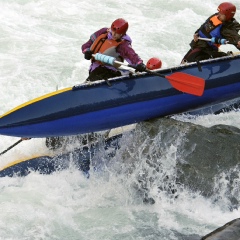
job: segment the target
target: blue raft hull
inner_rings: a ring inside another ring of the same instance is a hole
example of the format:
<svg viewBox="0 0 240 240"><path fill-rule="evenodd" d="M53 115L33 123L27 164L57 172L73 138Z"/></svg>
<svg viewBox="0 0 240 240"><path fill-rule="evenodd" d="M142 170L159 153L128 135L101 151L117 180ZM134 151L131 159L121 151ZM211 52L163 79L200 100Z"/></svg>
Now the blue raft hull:
<svg viewBox="0 0 240 240"><path fill-rule="evenodd" d="M86 146L80 147L68 152L57 154L53 156L49 156L45 155L32 158L19 160L9 164L0 169L0 177L12 177L16 176L18 177L22 177L26 176L32 172L37 172L40 174L50 174L64 170L70 168L70 166L83 172L86 177L90 177L89 172L91 166L95 169L99 169L101 167L101 163L95 163L95 167L91 165L91 159L101 151L104 151L105 155L104 154L105 159L110 159L116 154L116 150L120 148L119 142L122 137L122 133L109 138L105 140L90 144L90 146Z"/></svg>
<svg viewBox="0 0 240 240"><path fill-rule="evenodd" d="M111 86L109 87L105 81L98 81L90 84L88 83L57 91L25 103L8 112L0 117L0 134L4 135L20 137L40 137L63 136L79 134L100 131L134 123L158 117L176 114L206 107L240 97L240 56L226 57L201 62L202 71L200 71L196 63L178 66L178 67L159 70L158 73L168 75L177 72L182 72L205 79L205 89L204 94L200 97L181 92L172 87L170 83L167 79L149 74L136 75L110 79Z"/></svg>

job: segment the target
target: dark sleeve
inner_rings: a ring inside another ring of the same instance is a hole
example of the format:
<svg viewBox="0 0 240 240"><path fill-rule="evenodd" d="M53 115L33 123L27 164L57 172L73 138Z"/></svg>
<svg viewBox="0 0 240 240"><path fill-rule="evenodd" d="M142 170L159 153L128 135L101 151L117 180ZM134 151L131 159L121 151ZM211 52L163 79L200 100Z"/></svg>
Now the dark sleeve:
<svg viewBox="0 0 240 240"><path fill-rule="evenodd" d="M127 61L131 64L136 65L142 62L143 62L143 61L134 50L131 45L128 41L124 41L124 42L120 44L117 48L117 52Z"/></svg>
<svg viewBox="0 0 240 240"><path fill-rule="evenodd" d="M240 41L240 36L238 32L239 32L240 28L240 24L234 19L233 21L223 24L223 26L221 30L221 35L222 33L223 38L227 39L229 42L235 46L237 45L238 41Z"/></svg>
<svg viewBox="0 0 240 240"><path fill-rule="evenodd" d="M96 39L96 38L102 34L107 32L107 28L103 28L95 32L91 35L89 40L85 43L83 44L81 48L83 53L85 51L87 50L90 50L90 48L93 43Z"/></svg>

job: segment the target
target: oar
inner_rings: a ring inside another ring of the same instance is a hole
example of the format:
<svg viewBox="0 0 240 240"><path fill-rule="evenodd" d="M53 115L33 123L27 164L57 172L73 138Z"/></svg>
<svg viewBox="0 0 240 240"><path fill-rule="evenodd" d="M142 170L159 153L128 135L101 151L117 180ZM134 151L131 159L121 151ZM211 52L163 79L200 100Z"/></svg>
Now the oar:
<svg viewBox="0 0 240 240"><path fill-rule="evenodd" d="M19 140L12 145L2 152L1 151L0 155L2 155L17 145L23 141L25 139L21 139Z"/></svg>
<svg viewBox="0 0 240 240"><path fill-rule="evenodd" d="M202 95L204 91L205 83L205 79L181 72L177 72L170 75L165 76L165 75L154 72L149 70L145 70L147 73L158 76L164 78L165 78L170 82L173 87L180 91L194 95L198 96L202 96ZM94 56L96 60L112 65L117 64L123 65L136 69L136 67L132 65L117 61L114 57L112 57L98 53L93 55Z"/></svg>
<svg viewBox="0 0 240 240"><path fill-rule="evenodd" d="M217 38L218 37L206 38L198 37L199 41L200 40L211 42L217 44L221 44L221 45L230 43L231 45L232 43L231 44L230 42L225 39Z"/></svg>
<svg viewBox="0 0 240 240"><path fill-rule="evenodd" d="M225 39L215 38L216 37L210 38L204 38L198 37L199 40L208 41L214 43L224 45L222 44L227 44L238 45L238 43L236 42L232 42ZM230 53L234 56L240 55L239 54L239 52L235 52L235 53L232 52L228 52Z"/></svg>

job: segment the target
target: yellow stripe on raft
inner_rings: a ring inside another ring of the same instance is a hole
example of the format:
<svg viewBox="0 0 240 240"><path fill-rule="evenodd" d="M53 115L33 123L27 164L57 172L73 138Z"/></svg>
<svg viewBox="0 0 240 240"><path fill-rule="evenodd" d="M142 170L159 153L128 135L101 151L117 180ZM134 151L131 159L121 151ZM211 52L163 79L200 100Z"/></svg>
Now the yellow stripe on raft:
<svg viewBox="0 0 240 240"><path fill-rule="evenodd" d="M21 163L26 161L33 160L40 157L50 157L52 156L44 155L45 156L41 155L38 155L34 156L30 157L32 158L17 160L12 162L0 169L0 171L2 171L17 164Z"/></svg>
<svg viewBox="0 0 240 240"><path fill-rule="evenodd" d="M39 101L52 96L68 91L72 90L72 87L68 87L70 88L67 88L53 92L42 96L34 99L22 104L17 107L16 107L2 115L1 117L0 115L0 118L2 118L7 115L15 111L19 110L19 109L31 104Z"/></svg>

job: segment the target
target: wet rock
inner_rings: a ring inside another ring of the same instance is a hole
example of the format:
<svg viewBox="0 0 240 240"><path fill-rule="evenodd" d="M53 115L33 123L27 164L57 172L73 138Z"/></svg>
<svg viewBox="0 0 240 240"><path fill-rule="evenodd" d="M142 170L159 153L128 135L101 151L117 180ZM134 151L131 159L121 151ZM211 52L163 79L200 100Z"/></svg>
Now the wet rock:
<svg viewBox="0 0 240 240"><path fill-rule="evenodd" d="M139 188L144 190L143 196L150 193L146 192L153 184L158 185L158 189L172 195L175 199L178 195L180 187L191 189L191 191L200 193L206 197L212 198L214 202L223 202L231 209L238 207L240 194L238 189L240 164L240 129L231 126L223 125L218 125L208 128L190 123L177 121L170 118L160 118L139 124L134 133L133 140L128 146L128 148L122 156L129 165L128 174L136 174L137 183ZM145 164L138 165L132 163L139 163L141 159Z"/></svg>
<svg viewBox="0 0 240 240"><path fill-rule="evenodd" d="M223 226L217 229L203 237L202 238L201 240L239 240L240 238L240 219L238 218L239 219L235 219L227 223Z"/></svg>

